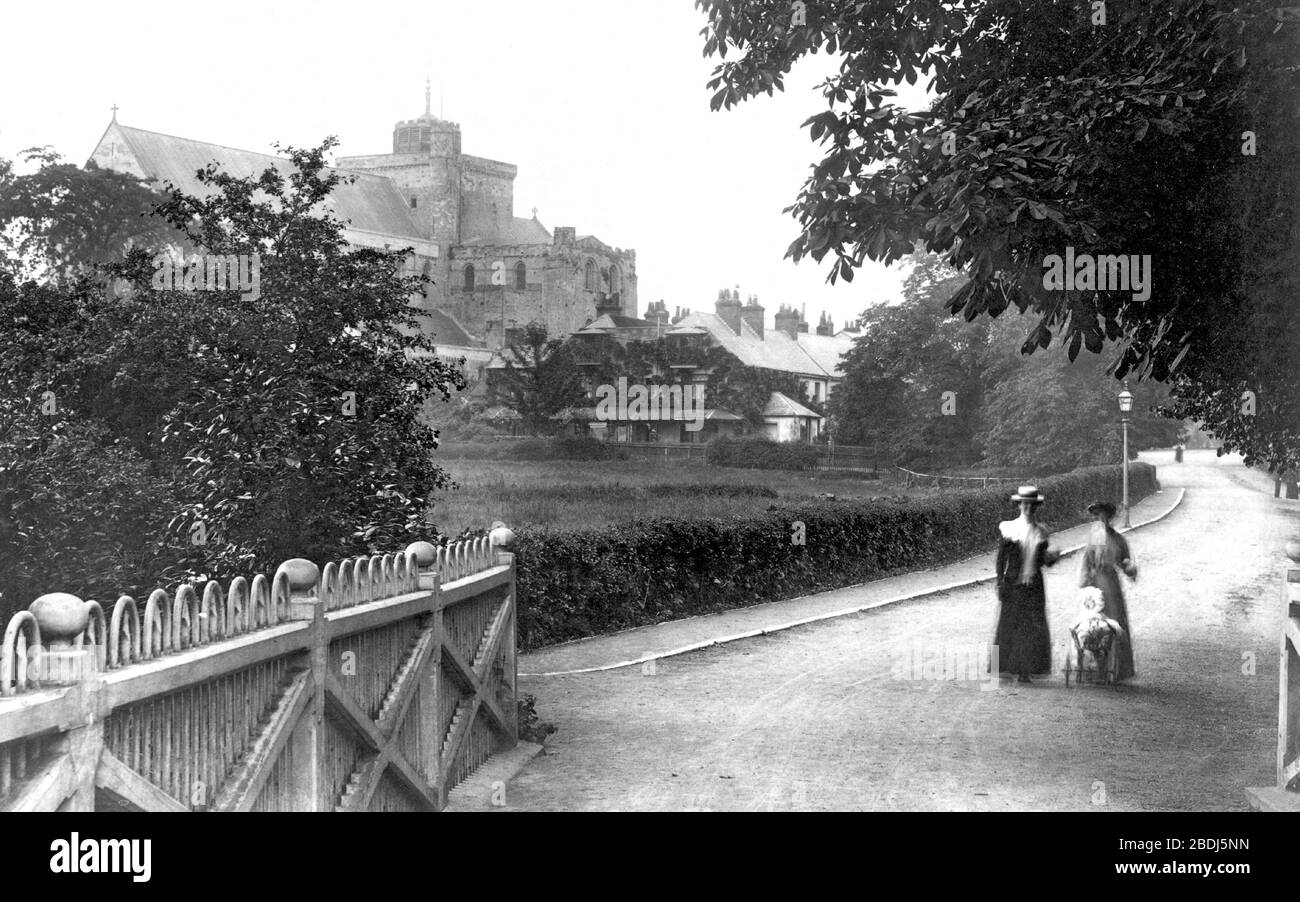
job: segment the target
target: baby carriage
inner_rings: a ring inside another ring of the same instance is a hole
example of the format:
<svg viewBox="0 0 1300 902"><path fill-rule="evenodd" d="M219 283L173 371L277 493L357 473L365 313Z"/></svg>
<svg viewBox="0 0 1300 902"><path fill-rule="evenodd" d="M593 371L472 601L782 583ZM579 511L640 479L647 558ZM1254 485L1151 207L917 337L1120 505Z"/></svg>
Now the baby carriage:
<svg viewBox="0 0 1300 902"><path fill-rule="evenodd" d="M1087 682L1117 685L1119 661L1118 644L1123 636L1123 630L1119 623L1105 616L1102 591L1095 587L1085 587L1080 592L1080 613L1071 625L1064 669L1066 686L1069 687L1072 671L1077 685Z"/></svg>

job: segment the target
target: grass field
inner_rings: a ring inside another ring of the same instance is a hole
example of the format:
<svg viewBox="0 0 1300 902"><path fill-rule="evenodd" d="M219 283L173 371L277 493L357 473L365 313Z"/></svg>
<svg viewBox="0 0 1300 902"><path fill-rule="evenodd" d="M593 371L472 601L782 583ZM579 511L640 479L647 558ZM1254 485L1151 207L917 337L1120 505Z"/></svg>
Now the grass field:
<svg viewBox="0 0 1300 902"><path fill-rule="evenodd" d="M718 468L700 462L618 461L592 462L564 461L538 462L444 460L439 463L450 471L458 486L437 498L431 518L443 534L457 535L467 528L481 528L499 520L511 526L596 526L651 516L707 517L732 515L784 505L828 493L845 500L929 494L929 489L908 489L892 479L876 480L845 472L804 473Z"/></svg>

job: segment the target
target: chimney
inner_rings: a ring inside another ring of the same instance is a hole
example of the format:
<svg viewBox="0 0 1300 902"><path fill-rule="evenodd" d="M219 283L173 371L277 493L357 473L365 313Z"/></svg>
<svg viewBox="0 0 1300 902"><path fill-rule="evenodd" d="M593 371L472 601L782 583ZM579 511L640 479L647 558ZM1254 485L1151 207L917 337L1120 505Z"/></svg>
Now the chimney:
<svg viewBox="0 0 1300 902"><path fill-rule="evenodd" d="M553 235L553 245L558 246L570 245L576 243L576 227L555 227Z"/></svg>
<svg viewBox="0 0 1300 902"><path fill-rule="evenodd" d="M825 311L823 311L815 334L822 336L834 336L834 331L833 324L831 319Z"/></svg>
<svg viewBox="0 0 1300 902"><path fill-rule="evenodd" d="M755 295L749 297L748 302L741 312L742 319L758 336L761 341L764 337L764 320L765 308L758 304L758 299Z"/></svg>
<svg viewBox="0 0 1300 902"><path fill-rule="evenodd" d="M800 316L792 307L782 304L775 317L775 327L777 331L784 333L792 339L796 340L799 330Z"/></svg>
<svg viewBox="0 0 1300 902"><path fill-rule="evenodd" d="M656 302L652 302L648 307L645 319L651 322L656 322L666 324L670 322L670 315L665 303L662 299Z"/></svg>
<svg viewBox="0 0 1300 902"><path fill-rule="evenodd" d="M737 292L733 294L724 288L719 294L715 310L717 316L722 319L731 330L738 335L741 333L742 306Z"/></svg>

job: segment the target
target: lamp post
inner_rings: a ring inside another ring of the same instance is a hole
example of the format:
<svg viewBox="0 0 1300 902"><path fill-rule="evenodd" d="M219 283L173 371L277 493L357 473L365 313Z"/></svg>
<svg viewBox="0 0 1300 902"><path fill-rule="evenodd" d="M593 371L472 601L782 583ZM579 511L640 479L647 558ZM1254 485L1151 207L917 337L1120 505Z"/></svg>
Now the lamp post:
<svg viewBox="0 0 1300 902"><path fill-rule="evenodd" d="M1129 415L1133 406L1133 396L1128 389L1127 382L1125 382L1123 391L1118 396L1119 407L1122 415L1123 449L1123 493L1124 525L1126 529L1131 527L1129 497L1129 467L1128 434Z"/></svg>

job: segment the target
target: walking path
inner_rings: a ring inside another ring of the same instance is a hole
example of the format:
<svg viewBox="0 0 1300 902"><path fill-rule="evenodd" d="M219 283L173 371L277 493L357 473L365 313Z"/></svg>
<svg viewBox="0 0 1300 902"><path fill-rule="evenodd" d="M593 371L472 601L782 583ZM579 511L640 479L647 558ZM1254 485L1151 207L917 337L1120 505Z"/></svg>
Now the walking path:
<svg viewBox="0 0 1300 902"><path fill-rule="evenodd" d="M506 787L506 810L1245 810L1244 787L1272 783L1275 758L1278 635L1283 617L1278 588L1285 540L1300 536L1300 504L1273 499L1271 479L1210 452L1189 452L1186 464L1174 465L1170 454L1152 456L1165 489L1134 522L1188 490L1174 513L1130 536L1141 575L1127 590L1138 677L1119 689L1097 686L1066 689L1059 669L1067 625L1075 613L1076 565L1071 559L1047 571L1048 618L1059 663L1053 676L1022 687L1010 681L919 679L905 665L921 654L959 652L991 641L996 607L991 585L977 584L654 661L652 665L559 676L520 677L520 692L536 695L539 714L559 727L545 749ZM736 616L757 616L754 625L788 622L810 612L851 608L988 573L989 556L852 589L545 650L521 660L521 673L608 665L742 630Z"/></svg>
<svg viewBox="0 0 1300 902"><path fill-rule="evenodd" d="M867 583L812 595L626 630L621 632L544 648L519 656L520 677L559 676L627 667L708 647L885 606L993 580L994 555L984 553L944 566L892 576ZM1183 489L1155 493L1132 507L1130 519L1135 530L1169 516L1182 500ZM1091 527L1088 523L1054 533L1051 547L1070 554L1084 544ZM993 543L994 523L990 526L990 547Z"/></svg>

